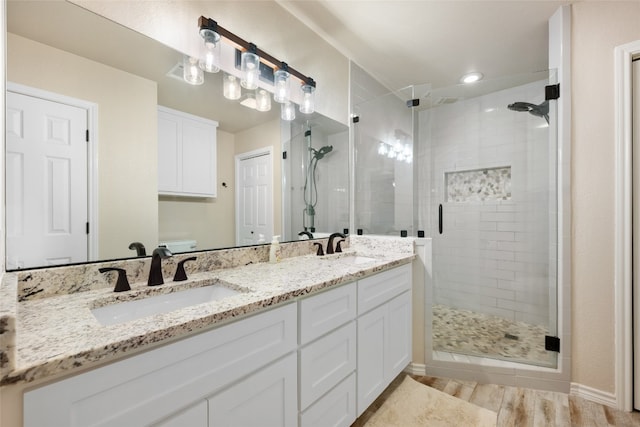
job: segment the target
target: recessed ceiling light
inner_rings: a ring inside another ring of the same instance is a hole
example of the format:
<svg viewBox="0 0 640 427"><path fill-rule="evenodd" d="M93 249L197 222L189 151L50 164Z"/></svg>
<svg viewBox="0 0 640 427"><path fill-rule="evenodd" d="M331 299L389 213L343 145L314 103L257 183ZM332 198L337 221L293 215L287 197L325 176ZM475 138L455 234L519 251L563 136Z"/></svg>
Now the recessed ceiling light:
<svg viewBox="0 0 640 427"><path fill-rule="evenodd" d="M472 72L464 75L460 78L460 82L466 84L472 83L480 80L483 78L483 74L479 72Z"/></svg>

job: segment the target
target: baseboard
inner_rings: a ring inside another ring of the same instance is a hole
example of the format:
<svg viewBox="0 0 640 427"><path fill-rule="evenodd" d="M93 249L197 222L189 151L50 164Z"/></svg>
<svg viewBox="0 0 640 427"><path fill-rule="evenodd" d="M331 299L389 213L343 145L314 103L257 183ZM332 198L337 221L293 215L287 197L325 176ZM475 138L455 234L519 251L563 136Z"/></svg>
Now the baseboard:
<svg viewBox="0 0 640 427"><path fill-rule="evenodd" d="M576 383L571 383L570 390L571 395L583 398L586 400L614 408L618 408L618 401L615 394L603 391L580 384Z"/></svg>
<svg viewBox="0 0 640 427"><path fill-rule="evenodd" d="M411 362L404 370L404 372L413 375L418 375L425 376L426 374L426 365L424 364L415 363Z"/></svg>

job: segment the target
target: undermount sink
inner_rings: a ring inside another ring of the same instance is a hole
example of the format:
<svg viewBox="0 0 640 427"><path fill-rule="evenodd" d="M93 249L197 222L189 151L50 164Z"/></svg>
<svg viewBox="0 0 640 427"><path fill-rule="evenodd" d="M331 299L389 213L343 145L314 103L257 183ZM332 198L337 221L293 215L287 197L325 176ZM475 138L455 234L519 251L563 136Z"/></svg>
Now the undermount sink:
<svg viewBox="0 0 640 427"><path fill-rule="evenodd" d="M107 326L126 322L157 314L167 313L179 309L208 302L218 301L241 293L241 291L228 287L220 283L193 288L175 292L152 296L136 300L116 303L92 309L91 312L100 324Z"/></svg>

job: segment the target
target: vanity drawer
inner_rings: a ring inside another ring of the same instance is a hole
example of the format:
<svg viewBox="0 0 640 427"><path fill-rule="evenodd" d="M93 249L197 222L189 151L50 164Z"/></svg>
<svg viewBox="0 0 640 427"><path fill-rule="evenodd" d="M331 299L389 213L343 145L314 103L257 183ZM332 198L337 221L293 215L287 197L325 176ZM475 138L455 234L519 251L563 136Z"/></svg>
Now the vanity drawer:
<svg viewBox="0 0 640 427"><path fill-rule="evenodd" d="M300 344L303 345L328 332L342 325L356 317L356 283L354 282L307 298L300 301Z"/></svg>
<svg viewBox="0 0 640 427"><path fill-rule="evenodd" d="M316 402L300 416L300 427L324 427L328 426L337 427L349 427L356 419L356 374L352 373L338 385Z"/></svg>
<svg viewBox="0 0 640 427"><path fill-rule="evenodd" d="M356 369L356 325L353 321L348 324L308 345L300 350L299 368L300 376L300 405L302 411L321 396L332 388Z"/></svg>
<svg viewBox="0 0 640 427"><path fill-rule="evenodd" d="M411 289L412 285L411 264L407 264L360 280L358 282L358 314L362 314L386 302L405 291Z"/></svg>

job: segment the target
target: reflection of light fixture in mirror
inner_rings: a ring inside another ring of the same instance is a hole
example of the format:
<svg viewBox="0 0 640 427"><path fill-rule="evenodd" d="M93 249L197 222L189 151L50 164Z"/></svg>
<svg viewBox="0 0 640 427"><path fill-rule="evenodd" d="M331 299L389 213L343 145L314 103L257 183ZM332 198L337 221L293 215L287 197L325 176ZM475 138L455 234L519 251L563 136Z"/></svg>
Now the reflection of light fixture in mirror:
<svg viewBox="0 0 640 427"><path fill-rule="evenodd" d="M303 93L303 99L300 105L300 112L306 114L312 114L315 110L315 102L314 97L315 87L315 83L312 78L308 78L306 82L300 87Z"/></svg>
<svg viewBox="0 0 640 427"><path fill-rule="evenodd" d="M223 83L223 94L226 99L235 100L239 99L241 95L241 90L240 83L239 79L235 76L224 72Z"/></svg>
<svg viewBox="0 0 640 427"><path fill-rule="evenodd" d="M242 87L252 90L258 88L258 81L260 74L260 59L256 52L257 52L257 47L253 44L250 43L248 50L242 53L241 58L241 68L242 76L241 83Z"/></svg>
<svg viewBox="0 0 640 427"><path fill-rule="evenodd" d="M281 119L287 121L291 121L295 119L295 105L289 101L288 101L281 104Z"/></svg>
<svg viewBox="0 0 640 427"><path fill-rule="evenodd" d="M220 36L214 29L204 28L199 31L204 40L204 51L202 56L199 61L200 68L210 73L216 73L220 70L219 66L220 60Z"/></svg>
<svg viewBox="0 0 640 427"><path fill-rule="evenodd" d="M270 111L271 107L271 98L269 93L264 89L260 88L256 90L255 98L256 102L256 110L264 112L266 111Z"/></svg>
<svg viewBox="0 0 640 427"><path fill-rule="evenodd" d="M290 90L288 66L287 64L283 62L278 70L274 74L274 101L281 103L288 101L290 97Z"/></svg>
<svg viewBox="0 0 640 427"><path fill-rule="evenodd" d="M183 77L184 81L190 84L195 85L200 85L204 83L204 73L202 69L198 66L198 59L185 55L183 59Z"/></svg>

